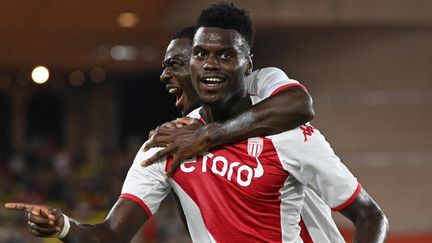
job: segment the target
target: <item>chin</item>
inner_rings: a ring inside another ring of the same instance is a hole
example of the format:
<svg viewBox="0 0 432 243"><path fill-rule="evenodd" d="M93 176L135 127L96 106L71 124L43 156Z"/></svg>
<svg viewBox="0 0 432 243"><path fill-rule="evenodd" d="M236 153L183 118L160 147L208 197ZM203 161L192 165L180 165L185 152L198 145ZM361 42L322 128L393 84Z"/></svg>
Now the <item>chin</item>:
<svg viewBox="0 0 432 243"><path fill-rule="evenodd" d="M219 100L208 100L206 101L202 101L202 104L209 107L213 108L217 108L222 106L223 104L224 103Z"/></svg>

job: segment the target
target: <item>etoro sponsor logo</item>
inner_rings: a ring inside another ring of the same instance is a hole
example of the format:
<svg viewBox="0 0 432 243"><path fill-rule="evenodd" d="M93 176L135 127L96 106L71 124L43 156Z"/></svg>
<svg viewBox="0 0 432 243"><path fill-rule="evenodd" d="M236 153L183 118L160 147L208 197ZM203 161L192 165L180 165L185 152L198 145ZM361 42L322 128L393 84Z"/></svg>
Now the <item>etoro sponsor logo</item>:
<svg viewBox="0 0 432 243"><path fill-rule="evenodd" d="M181 164L180 167L181 170L186 173L191 173L197 169L201 169L201 172L205 173L209 171L217 175L224 177L229 181L233 181L233 174L236 174L235 182L242 186L246 187L250 185L253 178L258 178L263 176L264 172L263 167L258 158L262 150L263 144L262 139L258 138L248 139L248 155L255 157L257 163L257 167L253 168L245 164L238 161L228 161L228 159L223 156L216 156L211 153L204 154L202 158L201 168L197 168L195 164L197 161L196 157Z"/></svg>

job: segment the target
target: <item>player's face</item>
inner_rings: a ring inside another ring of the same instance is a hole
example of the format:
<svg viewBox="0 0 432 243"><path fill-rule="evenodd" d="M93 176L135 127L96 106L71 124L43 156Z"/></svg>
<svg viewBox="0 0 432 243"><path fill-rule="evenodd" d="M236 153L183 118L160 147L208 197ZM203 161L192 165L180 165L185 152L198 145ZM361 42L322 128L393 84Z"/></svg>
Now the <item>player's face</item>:
<svg viewBox="0 0 432 243"><path fill-rule="evenodd" d="M250 71L251 67L251 63L244 45L244 38L235 30L210 27L200 27L197 31L194 38L192 52L190 63L192 83L203 105L207 105L212 107L224 105L235 96L245 92L243 82L246 73Z"/></svg>
<svg viewBox="0 0 432 243"><path fill-rule="evenodd" d="M182 114L185 115L200 105L198 97L192 86L190 76L189 61L191 53L192 41L186 38L180 38L178 39L172 40L167 48L163 63L162 65L164 69L160 77L161 82L166 85L168 92L176 95L176 107L181 110Z"/></svg>

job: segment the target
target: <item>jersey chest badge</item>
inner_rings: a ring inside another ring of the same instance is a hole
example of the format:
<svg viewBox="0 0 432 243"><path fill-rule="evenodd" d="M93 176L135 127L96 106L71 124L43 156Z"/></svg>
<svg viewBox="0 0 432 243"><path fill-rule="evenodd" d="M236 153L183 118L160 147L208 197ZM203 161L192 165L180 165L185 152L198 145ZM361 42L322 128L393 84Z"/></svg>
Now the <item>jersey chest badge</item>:
<svg viewBox="0 0 432 243"><path fill-rule="evenodd" d="M247 144L247 151L250 156L255 157L259 157L260 153L261 154L264 144L263 139L261 138L256 137L254 138L249 138Z"/></svg>
<svg viewBox="0 0 432 243"><path fill-rule="evenodd" d="M263 149L264 143L263 139L258 137L253 137L255 138L249 138L247 144L247 150L249 155L256 158L257 166L258 167L254 168L254 177L257 178L261 177L264 173L264 170L262 165L258 158L261 153Z"/></svg>

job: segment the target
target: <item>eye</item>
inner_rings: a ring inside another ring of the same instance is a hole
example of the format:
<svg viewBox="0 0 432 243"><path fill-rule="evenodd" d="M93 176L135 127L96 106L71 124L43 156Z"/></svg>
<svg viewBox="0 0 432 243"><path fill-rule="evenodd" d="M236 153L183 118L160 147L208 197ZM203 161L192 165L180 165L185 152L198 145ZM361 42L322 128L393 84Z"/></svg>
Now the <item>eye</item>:
<svg viewBox="0 0 432 243"><path fill-rule="evenodd" d="M173 58L170 58L166 60L162 63L162 67L165 68L174 67L178 67L183 66L185 62L184 61Z"/></svg>
<svg viewBox="0 0 432 243"><path fill-rule="evenodd" d="M195 55L200 58L202 58L206 56L206 55L205 51L201 50L199 51L195 54Z"/></svg>
<svg viewBox="0 0 432 243"><path fill-rule="evenodd" d="M234 55L232 53L228 52L224 52L224 54L223 52L221 56L220 56L222 60L230 60Z"/></svg>

